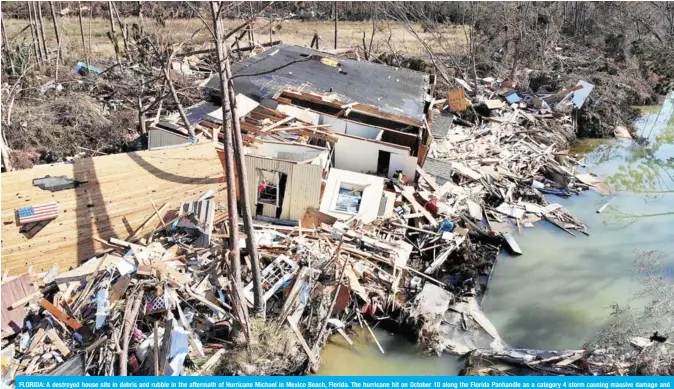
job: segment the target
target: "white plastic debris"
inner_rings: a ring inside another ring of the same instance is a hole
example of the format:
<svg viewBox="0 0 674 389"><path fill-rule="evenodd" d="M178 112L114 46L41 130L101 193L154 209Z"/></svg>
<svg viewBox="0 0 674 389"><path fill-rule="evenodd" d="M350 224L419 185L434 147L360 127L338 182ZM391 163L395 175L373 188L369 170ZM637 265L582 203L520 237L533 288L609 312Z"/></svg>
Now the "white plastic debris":
<svg viewBox="0 0 674 389"><path fill-rule="evenodd" d="M95 324L95 329L97 330L101 328L105 322L110 310L110 302L108 296L108 288L106 287L98 290L96 297L97 310L95 315L96 319Z"/></svg>

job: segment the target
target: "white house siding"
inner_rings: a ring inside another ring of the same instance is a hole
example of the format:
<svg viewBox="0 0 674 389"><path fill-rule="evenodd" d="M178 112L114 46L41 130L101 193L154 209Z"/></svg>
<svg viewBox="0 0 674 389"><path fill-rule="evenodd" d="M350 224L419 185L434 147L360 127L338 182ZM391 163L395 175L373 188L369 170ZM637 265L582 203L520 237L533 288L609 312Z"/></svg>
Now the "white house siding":
<svg viewBox="0 0 674 389"><path fill-rule="evenodd" d="M416 173L417 157L410 156L409 148L396 147L376 142L336 134L339 139L335 145L334 166L339 169L368 174L375 174L377 170L377 165L379 154L379 150L385 151L401 156L397 158L392 156L392 160L401 159L403 174L408 177L414 177ZM392 176L395 172L391 171L388 176Z"/></svg>

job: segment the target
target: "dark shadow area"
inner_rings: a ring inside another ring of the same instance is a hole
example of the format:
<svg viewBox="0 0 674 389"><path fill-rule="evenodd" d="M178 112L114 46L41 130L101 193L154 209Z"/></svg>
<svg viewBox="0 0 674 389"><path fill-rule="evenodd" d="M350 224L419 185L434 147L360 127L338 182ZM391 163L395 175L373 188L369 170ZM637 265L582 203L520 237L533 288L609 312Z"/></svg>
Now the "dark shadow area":
<svg viewBox="0 0 674 389"><path fill-rule="evenodd" d="M107 208L96 177L94 160L91 158L85 158L75 162L73 166L73 175L76 180L81 181L87 181L87 183L82 185L78 188L76 207L77 248L77 254L78 264L82 261L93 256L96 252L93 237L94 233L100 236L109 236L113 230L111 222L108 216ZM123 190L122 185L118 190Z"/></svg>
<svg viewBox="0 0 674 389"><path fill-rule="evenodd" d="M154 176L163 180L179 184L202 185L216 184L221 183L220 178L198 178L182 176L164 171L157 167L146 161L137 152L133 152L127 154L132 160L145 170ZM199 162L207 163L211 161L207 160L200 161L198 160L185 160L186 164L185 168L190 170L199 169ZM189 163L193 164L190 166L186 165Z"/></svg>

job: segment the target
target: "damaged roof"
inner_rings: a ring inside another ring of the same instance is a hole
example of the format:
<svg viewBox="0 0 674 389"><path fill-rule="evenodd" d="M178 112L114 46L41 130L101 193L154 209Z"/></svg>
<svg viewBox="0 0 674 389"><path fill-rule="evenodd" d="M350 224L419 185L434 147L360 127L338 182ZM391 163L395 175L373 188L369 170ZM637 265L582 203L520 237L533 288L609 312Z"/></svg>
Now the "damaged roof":
<svg viewBox="0 0 674 389"><path fill-rule="evenodd" d="M385 112L420 119L425 114L425 99L430 87L430 77L425 73L368 62L332 57L327 53L303 47L281 44L239 63L232 64L233 80L236 93L242 93L258 101L268 98L273 98L287 88L301 89L302 91L324 94L334 94L336 98L349 103L354 102L374 106ZM207 89L214 95L220 97L219 78L216 74L207 84ZM338 64L333 63L332 58L337 59Z"/></svg>

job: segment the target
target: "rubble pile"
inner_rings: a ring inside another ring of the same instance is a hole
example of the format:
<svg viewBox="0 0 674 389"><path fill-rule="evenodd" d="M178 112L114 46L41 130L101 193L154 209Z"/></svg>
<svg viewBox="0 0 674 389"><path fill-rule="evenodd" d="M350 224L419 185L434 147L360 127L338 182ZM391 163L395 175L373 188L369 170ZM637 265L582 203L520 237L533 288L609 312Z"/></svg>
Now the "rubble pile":
<svg viewBox="0 0 674 389"><path fill-rule="evenodd" d="M10 383L17 374L110 375L196 375L219 374L256 375L302 374L320 367L320 351L329 336L336 333L352 345L348 331L357 325L367 331L383 352L371 326L389 320L414 329L415 335L434 352L468 353L478 350L486 355L512 355L518 351L508 348L479 306L503 244L513 254L523 254L515 238L517 232L543 220L572 235L589 233L585 225L545 195L567 197L591 188L605 193L609 189L596 177L576 170L583 162L567 155L564 132L574 133L573 109L581 108L593 85L581 81L574 87L542 94L519 92L511 82L486 79L476 86L457 79L462 89L450 91L446 99L433 101L428 123L386 113L364 103L327 99L317 93L290 91L283 83L273 109L237 94L245 146L259 151L246 154L248 166L258 166L249 185L266 198L238 199L254 202L263 212L256 214L254 237L260 258L263 311L256 311L251 261L242 227L241 281L230 267L230 232L225 225L226 208L214 200L212 191L183 203L163 218L152 202L153 215L125 240L93 238L108 248L75 268L63 272L56 266L47 274L28 273L3 280L3 380ZM335 145L357 139L356 145L396 146L404 166L395 164L391 152L378 175L333 167L327 156L335 153ZM216 141L222 121L218 107L204 103L188 109L208 141ZM297 64L317 67L340 77L349 74L327 57L308 57ZM556 355L555 363L583 372L584 353ZM316 191L313 207L301 202L304 218L288 220L308 191ZM526 365L548 366L549 355L524 356ZM306 102L337 115L329 123L327 114L293 105ZM367 114L377 119L373 136L365 132ZM163 120L151 132L178 127L174 122ZM286 184L308 187L292 198ZM335 200L330 204L322 201L331 182ZM332 125L337 118L346 124L341 134ZM430 124L431 140L403 130L424 134ZM425 160L414 153L425 148L430 143ZM277 62L278 48L266 57ZM314 170L313 181L301 175Z"/></svg>
<svg viewBox="0 0 674 389"><path fill-rule="evenodd" d="M672 374L672 367L671 363L674 347L669 343L642 337L633 337L626 346L618 347L601 348L593 350L580 350L552 351L525 349L510 349L501 351L479 350L470 353L467 366L461 374L478 376L527 375L562 375L571 376L584 375L607 376L643 375L664 376Z"/></svg>

